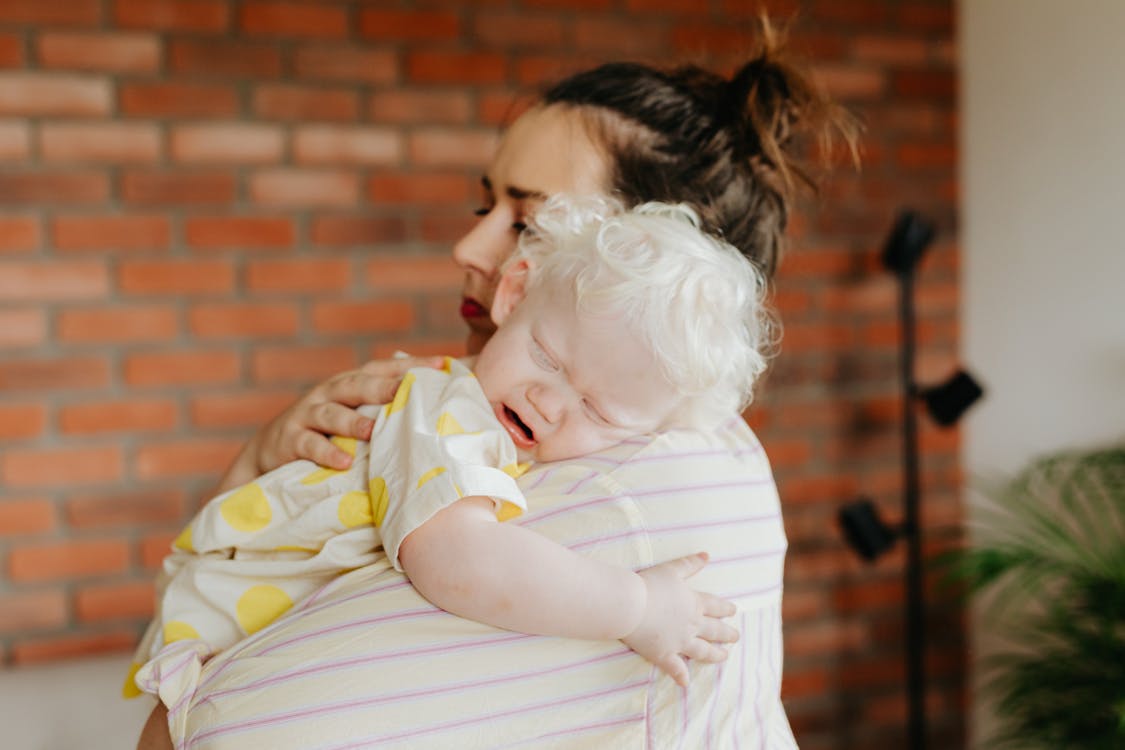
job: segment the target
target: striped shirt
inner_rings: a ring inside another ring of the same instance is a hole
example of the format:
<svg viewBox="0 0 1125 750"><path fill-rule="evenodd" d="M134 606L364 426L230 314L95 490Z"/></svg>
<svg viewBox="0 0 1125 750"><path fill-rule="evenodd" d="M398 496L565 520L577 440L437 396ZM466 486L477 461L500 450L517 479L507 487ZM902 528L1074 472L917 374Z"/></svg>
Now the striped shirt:
<svg viewBox="0 0 1125 750"><path fill-rule="evenodd" d="M682 689L619 642L593 642L517 634L462 619L429 605L385 559L337 578L269 626L206 663L195 692L170 709L169 723L175 747L218 749L254 747L330 750L349 748L737 748L778 750L796 747L779 699L782 664L780 608L785 541L776 489L762 448L738 418L711 432L677 431L631 440L595 455L535 467L518 481L528 500L529 512L515 521L583 554L634 569L704 549L712 560L691 584L734 601L740 610L732 620L742 637L720 665L692 664L690 688Z"/></svg>

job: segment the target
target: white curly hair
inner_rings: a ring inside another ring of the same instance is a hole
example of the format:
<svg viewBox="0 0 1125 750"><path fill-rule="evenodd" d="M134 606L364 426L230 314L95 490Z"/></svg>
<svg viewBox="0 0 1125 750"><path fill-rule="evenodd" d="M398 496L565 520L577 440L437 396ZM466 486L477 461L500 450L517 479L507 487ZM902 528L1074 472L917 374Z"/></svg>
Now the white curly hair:
<svg viewBox="0 0 1125 750"><path fill-rule="evenodd" d="M705 426L749 406L757 379L764 371L774 342L775 320L766 302L768 286L763 274L734 247L702 231L698 215L687 205L650 202L625 210L619 203L603 198L577 199L557 195L548 200L530 221L509 264L526 259L529 269L528 286L563 284L573 289L580 312L622 317L630 333L638 337L653 355L664 377L685 400L685 406L673 418L674 426Z"/></svg>

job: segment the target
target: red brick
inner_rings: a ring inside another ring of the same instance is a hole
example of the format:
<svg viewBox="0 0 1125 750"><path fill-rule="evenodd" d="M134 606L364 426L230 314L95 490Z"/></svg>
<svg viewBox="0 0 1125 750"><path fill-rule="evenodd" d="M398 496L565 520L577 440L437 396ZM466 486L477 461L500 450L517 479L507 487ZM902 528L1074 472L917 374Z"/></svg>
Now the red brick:
<svg viewBox="0 0 1125 750"><path fill-rule="evenodd" d="M455 124L468 122L472 114L471 100L465 91L436 92L432 91L380 91L372 94L368 108L368 118L376 122L399 123L403 124L418 123L446 123Z"/></svg>
<svg viewBox="0 0 1125 750"><path fill-rule="evenodd" d="M305 121L329 120L336 121L353 121L357 119L359 111L358 96L354 91L342 88L309 87L289 85L264 85L255 90L253 100L255 113L261 118L270 119Z"/></svg>
<svg viewBox="0 0 1125 750"><path fill-rule="evenodd" d="M257 303L226 303L222 304L203 304L194 306L189 313L189 327L193 335L202 338L229 338L294 336L299 330L298 312L294 303L265 304Z"/></svg>
<svg viewBox="0 0 1125 750"><path fill-rule="evenodd" d="M580 17L575 21L574 32L574 45L577 50L604 53L610 53L618 57L665 56L670 45L664 24L642 21L636 18L625 20L609 19L593 17Z"/></svg>
<svg viewBox="0 0 1125 750"><path fill-rule="evenodd" d="M292 2L266 2L251 0L240 7L239 19L241 30L251 35L264 35L290 37L339 38L345 37L348 32L348 19L346 9L342 8Z"/></svg>
<svg viewBox="0 0 1125 750"><path fill-rule="evenodd" d="M425 298L423 305L423 316L427 330L454 331L464 331L464 325L463 320L460 314L459 301L456 295L447 292L436 295L430 295Z"/></svg>
<svg viewBox="0 0 1125 750"><path fill-rule="evenodd" d="M475 182L458 173L412 173L408 174L384 174L371 176L367 186L369 200L377 204L385 203L415 205L425 201L428 205L445 204L463 204L470 200L474 193Z"/></svg>
<svg viewBox="0 0 1125 750"><path fill-rule="evenodd" d="M58 25L65 26L96 26L101 18L100 0L55 0L51 2L43 2L39 0L5 0L0 5L0 24Z"/></svg>
<svg viewBox="0 0 1125 750"><path fill-rule="evenodd" d="M107 359L103 356L82 356L76 357L31 359L18 360L8 356L0 361L0 390L12 391L19 390L37 391L42 390L104 388L109 382L109 368Z"/></svg>
<svg viewBox="0 0 1125 750"><path fill-rule="evenodd" d="M872 27L884 24L888 19L888 10L885 3L880 0L850 0L846 3L841 3L834 0L818 0L812 9L807 12L809 16L819 22L834 23Z"/></svg>
<svg viewBox="0 0 1125 750"><path fill-rule="evenodd" d="M400 257L388 256L371 259L365 266L365 278L368 286L375 289L394 291L419 290L430 291L453 291L459 288L463 280L464 273L448 255L420 257Z"/></svg>
<svg viewBox="0 0 1125 750"><path fill-rule="evenodd" d="M156 353L137 353L126 355L124 363L124 375L126 383L133 386L156 386L234 383L239 377L241 368L238 356L233 352L220 350L216 351L203 351Z"/></svg>
<svg viewBox="0 0 1125 750"><path fill-rule="evenodd" d="M699 11L698 0L626 0L625 7L630 11L644 13L689 13L693 14Z"/></svg>
<svg viewBox="0 0 1125 750"><path fill-rule="evenodd" d="M133 0L115 0L113 7L113 18L119 26L129 28L147 28L178 32L219 32L227 30L229 26L228 0L147 0L140 2Z"/></svg>
<svg viewBox="0 0 1125 750"><path fill-rule="evenodd" d="M9 450L0 459L5 482L11 487L24 486L65 486L94 482L112 481L121 478L123 465L120 449L115 446L93 447L33 450Z"/></svg>
<svg viewBox="0 0 1125 750"><path fill-rule="evenodd" d="M896 157L899 164L903 167L909 169L938 169L951 170L956 167L957 159L957 148L952 144L925 144L920 143L916 144L904 144L898 148Z"/></svg>
<svg viewBox="0 0 1125 750"><path fill-rule="evenodd" d="M20 73L0 73L0 115L35 116L104 116L109 114L112 106L112 88L106 79L47 73Z"/></svg>
<svg viewBox="0 0 1125 750"><path fill-rule="evenodd" d="M605 10L615 4L613 0L524 0L524 5L530 8L544 9L563 10L569 11L572 10Z"/></svg>
<svg viewBox="0 0 1125 750"><path fill-rule="evenodd" d="M0 441L7 440L23 440L27 441L41 436L45 433L47 421L47 407L41 403L21 403L19 404L0 404Z"/></svg>
<svg viewBox="0 0 1125 750"><path fill-rule="evenodd" d="M409 156L413 163L429 166L456 166L483 167L488 165L496 151L499 136L492 132L469 132L459 131L429 130L411 135L409 141Z"/></svg>
<svg viewBox="0 0 1125 750"><path fill-rule="evenodd" d="M131 83L123 82L119 84L119 100L121 112L128 116L153 117L233 117L239 112L239 102L236 90L228 85L162 81L154 83L144 82Z"/></svg>
<svg viewBox="0 0 1125 750"><path fill-rule="evenodd" d="M70 660L78 657L104 653L120 653L128 650L136 644L135 629L131 627L102 633L53 636L17 641L11 649L12 662L17 665L27 665L64 660Z"/></svg>
<svg viewBox="0 0 1125 750"><path fill-rule="evenodd" d="M30 128L27 123L19 122L0 122L0 161L19 161L27 159L30 154Z"/></svg>
<svg viewBox="0 0 1125 750"><path fill-rule="evenodd" d="M152 616L154 610L155 596L153 584L151 581L117 584L94 585L80 588L75 596L75 610L80 622L94 622L118 620L126 618L146 619Z"/></svg>
<svg viewBox="0 0 1125 750"><path fill-rule="evenodd" d="M399 43L406 41L422 41L453 40L461 37L461 24L459 14L449 11L405 11L389 10L381 9L364 9L360 11L358 27L361 35L368 38Z"/></svg>
<svg viewBox="0 0 1125 750"><path fill-rule="evenodd" d="M48 532L55 529L57 522L55 507L50 501L44 498L26 498L0 501L0 536L10 536L14 537Z"/></svg>
<svg viewBox="0 0 1125 750"><path fill-rule="evenodd" d="M478 13L474 20L474 38L492 46L515 48L528 48L541 49L549 47L560 47L566 40L566 29L563 23L558 17L551 15L534 15L523 12L515 13Z"/></svg>
<svg viewBox="0 0 1125 750"><path fill-rule="evenodd" d="M466 342L464 337L453 339L447 338L422 339L415 337L409 339L381 341L373 347L370 356L374 359L385 359L391 357L397 352L404 351L413 356L439 356L444 355L458 357L466 354Z"/></svg>
<svg viewBox="0 0 1125 750"><path fill-rule="evenodd" d="M546 82L558 81L569 75L588 69L601 60L600 56L588 55L559 55L554 56L538 55L523 55L516 61L515 72L515 79L522 87L538 89Z"/></svg>
<svg viewBox="0 0 1125 750"><path fill-rule="evenodd" d="M109 183L107 175L94 173L56 173L42 172L28 173L4 172L0 171L0 204L80 204L103 203L109 195Z"/></svg>
<svg viewBox="0 0 1125 750"><path fill-rule="evenodd" d="M65 625L67 618L67 610L65 598L61 590L45 590L0 595L0 632L37 631L47 630Z"/></svg>
<svg viewBox="0 0 1125 750"><path fill-rule="evenodd" d="M250 195L256 203L279 206L353 206L359 201L359 184L357 175L351 171L280 169L274 169L256 173L249 178Z"/></svg>
<svg viewBox="0 0 1125 750"><path fill-rule="evenodd" d="M297 128L293 138L293 157L296 162L305 164L376 165L393 164L399 161L402 151L401 139L395 130L388 128L320 125Z"/></svg>
<svg viewBox="0 0 1125 750"><path fill-rule="evenodd" d="M45 162L152 162L157 160L161 153L161 143L159 131L153 124L119 123L96 124L45 124L40 129L40 149Z"/></svg>
<svg viewBox="0 0 1125 750"><path fill-rule="evenodd" d="M290 218L273 217L234 216L236 217L206 217L190 218L186 220L184 230L185 239L190 247L205 249L228 248L283 248L292 247L295 242L295 229Z"/></svg>
<svg viewBox="0 0 1125 750"><path fill-rule="evenodd" d="M246 270L246 285L248 290L255 292L327 292L344 290L351 285L353 276L350 264L345 260L320 260L303 259L299 260L263 260L249 263Z"/></svg>
<svg viewBox="0 0 1125 750"><path fill-rule="evenodd" d="M238 439L195 439L163 443L146 443L137 449L134 464L135 475L143 480L202 475L208 477L217 477L228 467L242 446L242 441Z"/></svg>
<svg viewBox="0 0 1125 750"><path fill-rule="evenodd" d="M478 98L477 118L479 123L506 127L537 103L536 96L527 93L494 91L485 93Z"/></svg>
<svg viewBox="0 0 1125 750"><path fill-rule="evenodd" d="M410 80L416 83L484 84L503 83L507 77L508 62L505 56L495 53L469 52L420 51L410 53L407 58L407 70Z"/></svg>
<svg viewBox="0 0 1125 750"><path fill-rule="evenodd" d="M29 251L37 249L40 245L42 238L38 219L33 216L16 216L0 216L0 255L22 251Z"/></svg>
<svg viewBox="0 0 1125 750"><path fill-rule="evenodd" d="M299 393L291 390L273 391L264 391L260 387L250 392L231 394L218 394L202 395L193 399L190 406L191 419L194 426L202 428L259 427L288 407L295 401Z"/></svg>
<svg viewBox="0 0 1125 750"><path fill-rule="evenodd" d="M0 68L10 67L13 68L20 68L25 65L25 61L22 37L16 34L0 33Z"/></svg>
<svg viewBox="0 0 1125 750"><path fill-rule="evenodd" d="M91 215L59 216L53 221L52 233L55 249L64 251L81 250L137 250L167 248L171 242L171 228L167 215Z"/></svg>
<svg viewBox="0 0 1125 750"><path fill-rule="evenodd" d="M228 292L234 289L234 268L231 262L224 260L193 260L139 261L122 261L118 267L120 290L127 294L155 295L178 294L208 294Z"/></svg>
<svg viewBox="0 0 1125 750"><path fill-rule="evenodd" d="M46 32L37 38L37 53L41 67L50 68L135 73L155 72L159 68L161 55L161 43L155 35L127 33Z"/></svg>
<svg viewBox="0 0 1125 750"><path fill-rule="evenodd" d="M187 501L183 491L176 489L155 489L149 490L115 491L111 493L71 495L67 501L65 513L67 524L74 529L100 529L115 528L130 529L144 525L176 523L183 519L187 508Z"/></svg>
<svg viewBox="0 0 1125 750"><path fill-rule="evenodd" d="M375 84L387 84L396 82L398 74L397 55L393 51L342 47L333 47L307 47L296 50L294 61L294 69L298 77L302 78Z"/></svg>
<svg viewBox="0 0 1125 750"><path fill-rule="evenodd" d="M426 242L448 245L461 239L476 225L477 220L474 216L466 215L439 215L424 215L421 220L420 233L422 239Z"/></svg>
<svg viewBox="0 0 1125 750"><path fill-rule="evenodd" d="M0 349L9 349L41 345L46 341L47 327L47 320L45 311L40 307L29 307L27 308L10 308L0 309Z"/></svg>
<svg viewBox="0 0 1125 750"><path fill-rule="evenodd" d="M414 312L412 304L405 301L376 301L372 302L323 302L315 304L312 309L312 322L316 331L327 334L389 332L401 332L409 330L414 325Z"/></svg>
<svg viewBox="0 0 1125 750"><path fill-rule="evenodd" d="M251 369L255 383L277 384L282 383L307 383L318 382L334 374L358 366L352 346L320 346L312 347L263 348L253 353Z"/></svg>
<svg viewBox="0 0 1125 750"><path fill-rule="evenodd" d="M234 175L225 171L204 171L191 173L169 172L127 172L122 175L121 190L124 201L137 205L193 205L234 203L236 184Z"/></svg>
<svg viewBox="0 0 1125 750"><path fill-rule="evenodd" d="M862 61L895 65L920 65L926 61L928 54L927 42L923 39L898 36L861 35L852 40L853 56Z"/></svg>
<svg viewBox="0 0 1125 750"><path fill-rule="evenodd" d="M70 261L56 260L48 264L27 262L9 262L0 264L0 298L7 303L25 301L68 301L106 298L109 290L108 270L104 263L96 261Z"/></svg>
<svg viewBox="0 0 1125 750"><path fill-rule="evenodd" d="M124 433L168 431L178 424L177 407L175 401L164 399L144 399L134 398L111 401L90 402L64 405L59 409L59 428L63 434L85 435L111 433Z"/></svg>
<svg viewBox="0 0 1125 750"><path fill-rule="evenodd" d="M882 98L887 84L884 72L877 68L869 68L846 65L823 64L815 67L814 77L832 98L844 100L866 100Z"/></svg>
<svg viewBox="0 0 1125 750"><path fill-rule="evenodd" d="M282 71L281 51L274 45L250 43L244 40L208 40L174 40L170 42L168 61L169 68L173 73L207 75L225 78L276 78Z"/></svg>
<svg viewBox="0 0 1125 750"><path fill-rule="evenodd" d="M824 668L785 669L782 679L781 696L787 701L803 697L820 696L827 694L831 691L832 685L828 671Z"/></svg>
<svg viewBox="0 0 1125 750"><path fill-rule="evenodd" d="M173 339L178 331L178 313L173 307L164 305L134 305L136 306L106 308L94 307L67 308L58 312L57 323L57 339L66 343L97 343L122 342L160 341Z"/></svg>
<svg viewBox="0 0 1125 750"><path fill-rule="evenodd" d="M400 216L378 217L341 215L339 216L318 216L313 219L309 231L309 241L315 245L340 247L349 246L369 246L387 243L396 243L404 241L407 237L407 229L404 221Z"/></svg>
<svg viewBox="0 0 1125 750"><path fill-rule="evenodd" d="M240 124L204 124L179 126L173 129L170 138L170 152L173 158L182 162L219 163L269 163L279 161L284 150L284 137L280 128L268 125Z"/></svg>
<svg viewBox="0 0 1125 750"><path fill-rule="evenodd" d="M952 4L931 4L911 3L909 4L900 4L897 9L899 23L906 28L921 30L930 33L948 36L952 34L954 26L954 14Z"/></svg>
<svg viewBox="0 0 1125 750"><path fill-rule="evenodd" d="M677 25L671 32L672 47L681 53L697 55L704 54L745 54L753 48L754 35L749 28L736 25L706 25L694 23L689 25Z"/></svg>
<svg viewBox="0 0 1125 750"><path fill-rule="evenodd" d="M931 101L952 102L955 98L957 90L957 82L956 75L951 71L902 71L895 74L893 78L893 90L896 95L903 97L914 97L926 99Z"/></svg>
<svg viewBox="0 0 1125 750"><path fill-rule="evenodd" d="M159 569L163 560L172 550L172 543L181 531L177 531L156 533L143 538L139 546L142 566L146 569L151 570Z"/></svg>

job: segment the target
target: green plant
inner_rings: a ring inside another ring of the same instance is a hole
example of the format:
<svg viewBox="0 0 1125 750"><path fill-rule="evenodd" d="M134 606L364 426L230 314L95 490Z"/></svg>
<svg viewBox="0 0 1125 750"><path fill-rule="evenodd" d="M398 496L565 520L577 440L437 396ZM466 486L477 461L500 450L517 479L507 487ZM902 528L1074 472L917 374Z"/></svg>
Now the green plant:
<svg viewBox="0 0 1125 750"><path fill-rule="evenodd" d="M1052 750L1119 750L1125 747L1125 446L1089 452L1055 455L1035 461L1015 479L989 495L974 546L956 556L955 573L982 601L985 620L1003 635L1006 645L983 661L984 689L992 698L1002 729L985 747L1042 748Z"/></svg>

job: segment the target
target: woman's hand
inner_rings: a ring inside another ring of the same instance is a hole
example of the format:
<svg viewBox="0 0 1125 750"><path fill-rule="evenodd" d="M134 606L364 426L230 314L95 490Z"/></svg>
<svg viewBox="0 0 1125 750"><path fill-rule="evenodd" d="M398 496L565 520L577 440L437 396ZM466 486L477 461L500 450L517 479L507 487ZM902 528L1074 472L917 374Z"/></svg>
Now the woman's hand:
<svg viewBox="0 0 1125 750"><path fill-rule="evenodd" d="M640 624L622 641L633 650L666 673L682 686L688 686L689 674L685 658L706 662L719 662L726 659L727 651L721 644L735 643L739 637L737 630L721 620L737 612L733 604L716 596L692 590L685 582L708 563L707 553L698 553L656 565L638 572L647 587L647 602Z"/></svg>
<svg viewBox="0 0 1125 750"><path fill-rule="evenodd" d="M322 466L343 470L350 466L351 456L332 443L328 438L335 435L365 440L369 438L375 422L355 411L359 405L385 403L391 400L405 372L412 367L426 366L440 368L445 361L442 357L413 357L400 359L372 361L359 368L338 374L317 385L258 431L242 450L220 484L219 492L250 481L261 474L295 459L308 459Z"/></svg>

